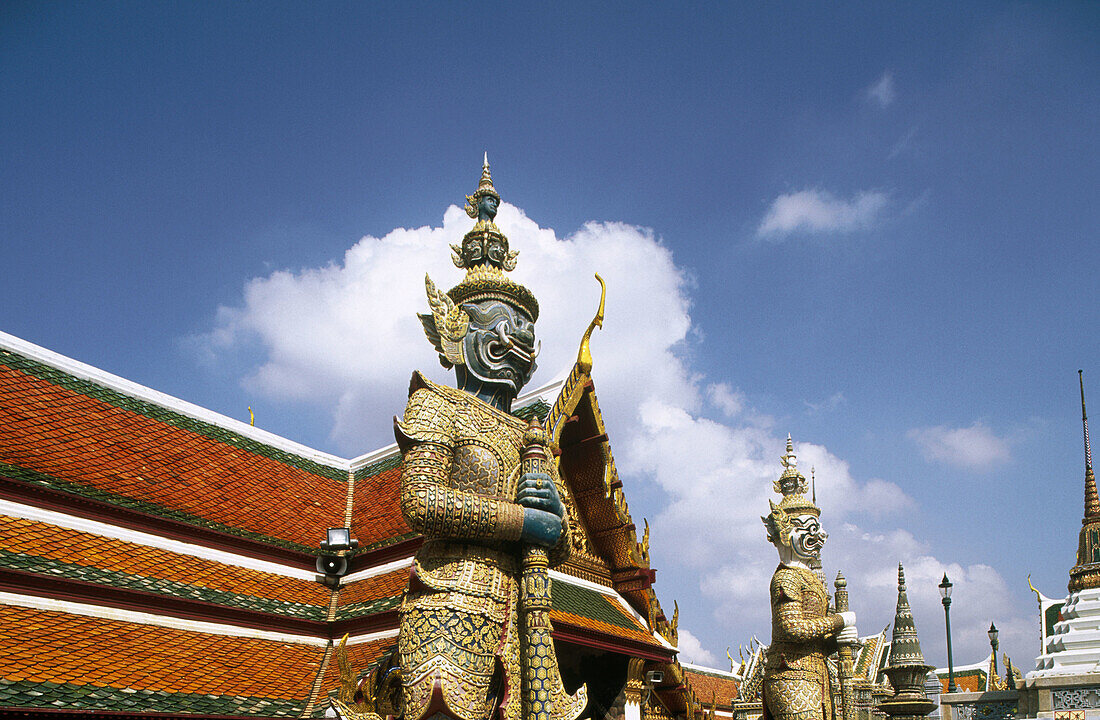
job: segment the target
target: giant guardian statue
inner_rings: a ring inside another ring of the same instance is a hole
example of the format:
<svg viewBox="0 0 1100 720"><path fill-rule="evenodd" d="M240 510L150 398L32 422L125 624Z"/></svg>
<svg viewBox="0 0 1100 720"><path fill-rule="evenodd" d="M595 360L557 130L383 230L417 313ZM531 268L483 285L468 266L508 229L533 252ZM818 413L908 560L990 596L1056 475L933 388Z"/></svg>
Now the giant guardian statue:
<svg viewBox="0 0 1100 720"><path fill-rule="evenodd" d="M825 585L810 568L818 563L827 535L820 523L820 510L811 499L806 498L807 480L798 469L792 441L788 436L785 456L781 458L785 470L773 488L783 496L778 504L769 500L771 513L763 519L768 537L779 553L780 563L771 580L772 641L766 653L763 687L765 717L774 720L834 720L834 707L826 657L837 650L837 641L850 642L856 639L855 616L852 612L830 613Z"/></svg>
<svg viewBox="0 0 1100 720"><path fill-rule="evenodd" d="M424 536L400 610L398 646L400 678L386 704L375 702L375 713L411 720L440 717L461 720L576 720L588 701L583 687L571 696L562 686L548 619L550 588L546 568L564 562L570 550L570 520L558 489L559 480L544 430L510 414L513 402L535 370L538 348L534 327L540 308L532 292L505 275L516 267L517 255L494 221L500 201L486 159L477 192L467 197L466 211L477 223L452 250L455 265L466 272L463 280L444 293L426 276L429 313L418 316L444 367L455 369L457 387L439 385L414 372L404 416L395 422L395 433L403 458L400 503L407 524Z"/></svg>

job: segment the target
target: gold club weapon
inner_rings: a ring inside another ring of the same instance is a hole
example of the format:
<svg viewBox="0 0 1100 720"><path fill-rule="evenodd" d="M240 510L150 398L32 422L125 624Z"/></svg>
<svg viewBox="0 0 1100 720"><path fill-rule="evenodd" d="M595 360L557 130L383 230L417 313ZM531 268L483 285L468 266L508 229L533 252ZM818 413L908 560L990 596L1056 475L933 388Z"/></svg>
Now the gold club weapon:
<svg viewBox="0 0 1100 720"><path fill-rule="evenodd" d="M841 687L842 713L843 720L855 720L855 713L854 692L852 680L854 671L853 652L853 642L843 642L838 644L838 674ZM837 613L849 612L849 601L846 578L839 571L834 584L835 590L835 608Z"/></svg>
<svg viewBox="0 0 1100 720"><path fill-rule="evenodd" d="M572 697L565 691L561 679L552 638L552 628L549 615L551 607L551 582L548 571L549 561L546 549L532 544L524 545L520 587L523 634L521 638L521 655L523 675L523 717L527 720L576 720L587 705L587 688L583 684ZM543 473L550 475L549 459L547 451L548 436L537 417L531 419L529 427L523 437L524 446L521 457L520 474Z"/></svg>

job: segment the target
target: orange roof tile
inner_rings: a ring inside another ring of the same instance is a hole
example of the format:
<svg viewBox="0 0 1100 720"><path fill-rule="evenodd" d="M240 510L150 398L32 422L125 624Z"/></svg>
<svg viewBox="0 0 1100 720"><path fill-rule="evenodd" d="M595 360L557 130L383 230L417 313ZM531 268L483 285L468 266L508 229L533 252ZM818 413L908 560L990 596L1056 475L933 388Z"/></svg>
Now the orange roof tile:
<svg viewBox="0 0 1100 720"><path fill-rule="evenodd" d="M260 610L323 620L331 591L319 583L217 562L125 541L73 530L38 521L0 515L0 566L50 573L57 576L172 595L252 607ZM273 601L269 603L235 601L222 593ZM50 570L45 567L44 560L54 561Z"/></svg>
<svg viewBox="0 0 1100 720"><path fill-rule="evenodd" d="M325 648L259 639L231 637L5 605L0 613L0 645L6 650L0 657L0 676L10 685L29 687L46 682L120 689L124 692L158 693L171 706L170 696L178 694L270 699L304 706L322 661ZM81 700L83 693L71 693L70 707L90 707ZM0 700L0 704L24 705L18 695ZM239 709L229 708L236 715Z"/></svg>
<svg viewBox="0 0 1100 720"><path fill-rule="evenodd" d="M380 575L355 582L342 587L339 594L337 616L339 618L374 612L395 607L408 583L410 568L405 567ZM386 600L391 602L379 603Z"/></svg>
<svg viewBox="0 0 1100 720"><path fill-rule="evenodd" d="M377 546L393 539L409 537L414 534L405 522L399 504L401 468L395 459L377 464L383 468L373 473L374 468L368 467L356 474L356 480L353 492L352 527L353 534L364 547Z"/></svg>
<svg viewBox="0 0 1100 720"><path fill-rule="evenodd" d="M684 674L698 701L709 707L713 697L717 707L727 709L731 708L733 699L738 695L739 683L731 677L717 673L713 674L708 672L684 667Z"/></svg>
<svg viewBox="0 0 1100 720"><path fill-rule="evenodd" d="M6 351L0 353L0 404L6 420L0 426L0 463L16 466L1 473L9 476L19 469L32 472L41 483L72 492L93 495L102 500L221 529L235 529L309 549L317 546L319 529L341 525L347 489L340 472L283 454L287 463L259 453L260 444L222 429L75 379ZM50 376L55 383L32 375L31 371ZM71 388L76 387L103 397L92 397ZM313 468L311 473L291 463ZM274 457L281 452L268 447Z"/></svg>
<svg viewBox="0 0 1100 720"><path fill-rule="evenodd" d="M663 645L654 638L652 634L641 629L639 625L637 629L629 628L573 613L560 610L552 610L550 614L551 622L555 624L565 624L596 631L617 637L642 643L663 649Z"/></svg>
<svg viewBox="0 0 1100 720"><path fill-rule="evenodd" d="M984 691L986 682L986 672L979 670L969 670L971 671L956 672L954 676L957 691L964 692L980 692ZM946 693L949 683L949 676L945 673L941 674L941 671L937 671L937 676L940 682L941 688L941 692Z"/></svg>

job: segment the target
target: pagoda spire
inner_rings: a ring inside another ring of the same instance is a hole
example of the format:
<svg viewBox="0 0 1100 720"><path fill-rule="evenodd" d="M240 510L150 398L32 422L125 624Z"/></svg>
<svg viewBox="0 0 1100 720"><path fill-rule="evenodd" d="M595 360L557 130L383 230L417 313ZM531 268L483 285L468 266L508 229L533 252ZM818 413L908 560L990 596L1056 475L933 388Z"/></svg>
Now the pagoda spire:
<svg viewBox="0 0 1100 720"><path fill-rule="evenodd" d="M1076 565L1070 572L1069 592L1085 589L1100 588L1100 503L1092 463L1083 384L1083 371L1079 369L1079 382L1081 395L1082 415L1085 456L1085 478L1084 515L1080 532Z"/></svg>
<svg viewBox="0 0 1100 720"><path fill-rule="evenodd" d="M888 662L885 671L894 690L893 697L879 704L879 708L891 718L898 720L912 720L929 714L935 707L935 703L927 698L924 688L925 679L932 666L926 664L921 648L908 598L903 566L899 562L898 571L898 596Z"/></svg>
<svg viewBox="0 0 1100 720"><path fill-rule="evenodd" d="M924 665L925 663L907 595L907 589L903 566L899 562L898 571L898 593L896 611L893 627L890 657L890 666L895 667Z"/></svg>
<svg viewBox="0 0 1100 720"><path fill-rule="evenodd" d="M1079 369L1079 380L1081 397L1083 430L1085 457L1085 521L1100 516L1100 500L1098 496L1092 464L1091 450L1088 430L1086 409L1083 385L1083 371Z"/></svg>

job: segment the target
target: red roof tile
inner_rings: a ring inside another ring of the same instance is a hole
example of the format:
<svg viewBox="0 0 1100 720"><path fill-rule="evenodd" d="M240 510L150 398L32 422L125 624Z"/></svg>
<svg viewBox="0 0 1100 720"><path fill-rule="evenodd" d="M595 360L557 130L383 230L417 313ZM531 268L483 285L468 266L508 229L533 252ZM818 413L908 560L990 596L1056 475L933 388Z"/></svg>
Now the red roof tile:
<svg viewBox="0 0 1100 720"><path fill-rule="evenodd" d="M381 544L395 538L412 536L412 532L405 522L399 504L401 469L400 465L395 465L375 474L357 477L353 493L353 503L351 527L354 535L364 547Z"/></svg>
<svg viewBox="0 0 1100 720"><path fill-rule="evenodd" d="M159 586L154 584L145 589L179 596L170 583L180 583L199 588L249 596L288 603L296 603L322 608L327 607L331 591L319 583L226 564L138 544L69 529L42 522L0 515L0 550L34 558L48 559L80 568L92 568L144 578L170 581ZM108 573L94 576L85 574L72 576L78 579L115 585ZM5 555L0 555L0 566L15 564ZM218 602L217 596L207 596L202 599Z"/></svg>
<svg viewBox="0 0 1100 720"><path fill-rule="evenodd" d="M5 605L0 612L0 676L9 681L48 682L194 694L244 696L306 701L321 663L325 648L259 639L231 637Z"/></svg>
<svg viewBox="0 0 1100 720"><path fill-rule="evenodd" d="M324 477L232 444L239 438L226 430L224 442L72 390L0 364L0 404L6 421L0 424L0 462L45 475L65 490L106 492L108 501L123 502L127 499L187 515L198 522L237 528L310 548L317 547L319 529L342 525L347 490L345 481ZM149 404L130 399L136 407Z"/></svg>
<svg viewBox="0 0 1100 720"><path fill-rule="evenodd" d="M411 568L403 567L388 573L361 580L347 585L341 588L338 600L338 607L346 607L351 605L376 601L381 599L398 597L403 593L407 585Z"/></svg>
<svg viewBox="0 0 1100 720"><path fill-rule="evenodd" d="M739 685L737 681L731 677L720 674L715 674L684 667L684 674L698 701L703 703L708 709L713 698L718 708L730 709L732 705L732 699L737 696Z"/></svg>

